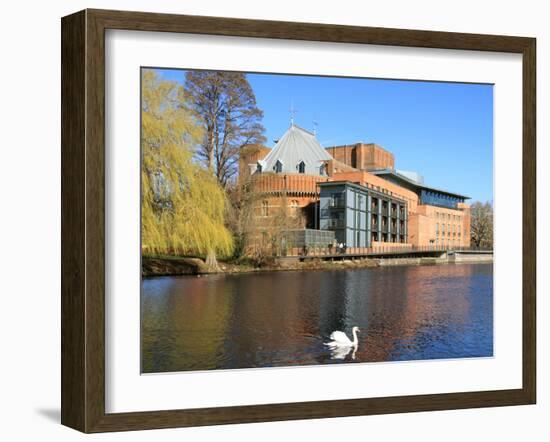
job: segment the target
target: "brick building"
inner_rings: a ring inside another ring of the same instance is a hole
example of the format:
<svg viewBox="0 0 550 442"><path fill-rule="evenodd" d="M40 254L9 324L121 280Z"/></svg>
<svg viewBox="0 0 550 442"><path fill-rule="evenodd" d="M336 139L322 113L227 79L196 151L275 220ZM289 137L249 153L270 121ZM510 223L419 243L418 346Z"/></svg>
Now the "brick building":
<svg viewBox="0 0 550 442"><path fill-rule="evenodd" d="M247 184L259 197L255 213L258 231L273 225L273 216L283 211L300 221L293 227L334 232L336 241L351 247L371 247L404 244L424 246L466 247L470 245L470 212L466 196L426 186L418 173L396 170L394 155L379 145L361 143L323 148L312 133L292 124L272 149L262 146L248 146L242 150L239 162L239 184Z"/></svg>

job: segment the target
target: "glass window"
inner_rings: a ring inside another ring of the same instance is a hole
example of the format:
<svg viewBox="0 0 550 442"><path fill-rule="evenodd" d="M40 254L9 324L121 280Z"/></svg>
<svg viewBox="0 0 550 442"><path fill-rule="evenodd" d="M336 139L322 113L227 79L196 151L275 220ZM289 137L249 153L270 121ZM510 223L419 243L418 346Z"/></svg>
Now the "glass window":
<svg viewBox="0 0 550 442"><path fill-rule="evenodd" d="M275 172L277 173L281 173L282 171L283 166L281 161L279 160L278 159L275 165Z"/></svg>
<svg viewBox="0 0 550 442"><path fill-rule="evenodd" d="M305 164L302 160L298 165L298 171L300 174L304 174L305 172Z"/></svg>

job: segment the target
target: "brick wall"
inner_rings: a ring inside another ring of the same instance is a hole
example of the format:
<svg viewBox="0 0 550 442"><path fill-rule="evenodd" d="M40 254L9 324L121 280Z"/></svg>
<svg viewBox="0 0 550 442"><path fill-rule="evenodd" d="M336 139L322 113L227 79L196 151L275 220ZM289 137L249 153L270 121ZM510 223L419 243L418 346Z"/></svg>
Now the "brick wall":
<svg viewBox="0 0 550 442"><path fill-rule="evenodd" d="M271 149L262 145L248 145L241 148L238 166L239 166L238 177L238 182L240 185L244 184L251 174L250 171L251 167L249 166L257 164L257 161L265 157L271 150Z"/></svg>
<svg viewBox="0 0 550 442"><path fill-rule="evenodd" d="M314 176L310 175L290 174L260 173L252 175L251 180L252 187L254 192L263 193L270 193L285 192L300 195L313 195L318 196L319 192L317 185L318 182L328 181L329 177Z"/></svg>
<svg viewBox="0 0 550 442"><path fill-rule="evenodd" d="M461 204L458 209L450 209L427 205L418 205L415 213L409 213L409 236L408 241L414 245L437 245L462 247L466 247L470 246L470 215L469 206L465 204Z"/></svg>
<svg viewBox="0 0 550 442"><path fill-rule="evenodd" d="M377 144L371 143L358 143L351 145L347 145L327 147L327 150L335 160L357 169L364 170L394 168L394 158L393 154Z"/></svg>

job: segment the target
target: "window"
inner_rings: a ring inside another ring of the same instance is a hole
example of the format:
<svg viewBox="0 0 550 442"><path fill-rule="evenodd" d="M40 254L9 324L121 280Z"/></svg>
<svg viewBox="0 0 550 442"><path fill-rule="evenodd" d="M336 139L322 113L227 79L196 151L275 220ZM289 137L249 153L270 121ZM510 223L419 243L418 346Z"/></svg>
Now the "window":
<svg viewBox="0 0 550 442"><path fill-rule="evenodd" d="M305 172L305 164L302 160L298 165L298 171L300 174L304 174Z"/></svg>
<svg viewBox="0 0 550 442"><path fill-rule="evenodd" d="M258 163L257 166L256 170L259 174L260 173L262 172L262 168L261 164Z"/></svg>
<svg viewBox="0 0 550 442"><path fill-rule="evenodd" d="M361 210L365 210L364 206L365 200L364 196L360 194L358 197L358 208Z"/></svg>
<svg viewBox="0 0 550 442"><path fill-rule="evenodd" d="M267 217L268 215L268 202L269 201L266 200L262 201L261 214L262 216Z"/></svg>
<svg viewBox="0 0 550 442"><path fill-rule="evenodd" d="M439 223L436 223L436 235L439 235Z"/></svg>
<svg viewBox="0 0 550 442"><path fill-rule="evenodd" d="M326 173L325 174L326 169L326 165L324 164L323 163L320 167L320 175L325 175Z"/></svg>
<svg viewBox="0 0 550 442"><path fill-rule="evenodd" d="M282 171L283 165L281 161L279 160L278 159L274 167L276 173L281 173Z"/></svg>

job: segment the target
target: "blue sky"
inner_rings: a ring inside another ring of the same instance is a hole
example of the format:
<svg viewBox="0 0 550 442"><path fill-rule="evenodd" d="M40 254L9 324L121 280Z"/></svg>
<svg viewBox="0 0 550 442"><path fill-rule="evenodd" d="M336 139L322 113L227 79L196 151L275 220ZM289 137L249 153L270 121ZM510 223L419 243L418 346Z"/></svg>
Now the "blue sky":
<svg viewBox="0 0 550 442"><path fill-rule="evenodd" d="M317 121L317 137L323 146L369 142L377 143L394 154L396 168L418 172L424 176L425 184L470 196L473 201L492 201L493 195L493 85L326 77L264 74L247 74L256 96L258 107L264 111L263 125L266 129L267 145L272 148L274 139L279 138L289 128L291 103L296 110L294 123L308 130L313 130L313 121ZM162 77L184 83L185 70L158 70Z"/></svg>

